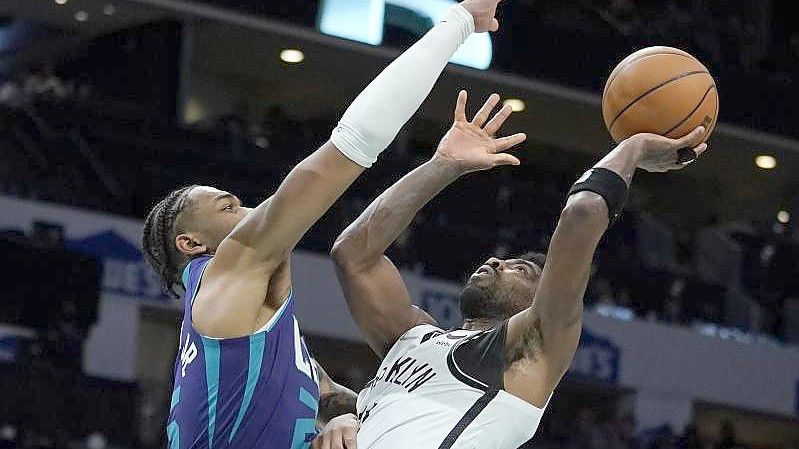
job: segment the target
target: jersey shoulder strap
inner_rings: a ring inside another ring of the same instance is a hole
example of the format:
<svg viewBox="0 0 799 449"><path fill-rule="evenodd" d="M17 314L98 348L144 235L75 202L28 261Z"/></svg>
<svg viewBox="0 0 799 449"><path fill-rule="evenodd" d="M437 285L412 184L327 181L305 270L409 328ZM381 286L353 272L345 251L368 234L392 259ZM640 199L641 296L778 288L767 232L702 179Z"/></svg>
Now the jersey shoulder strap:
<svg viewBox="0 0 799 449"><path fill-rule="evenodd" d="M191 305L199 287L204 270L211 258L210 256L200 256L189 261L182 273L181 280L185 290L185 294L184 296L187 307Z"/></svg>
<svg viewBox="0 0 799 449"><path fill-rule="evenodd" d="M445 331L435 326L428 324L421 324L411 328L402 335L397 340L392 346L386 355L386 358L390 358L393 355L403 353L417 347L433 337L445 333Z"/></svg>
<svg viewBox="0 0 799 449"><path fill-rule="evenodd" d="M495 389L504 389L505 343L507 334L508 320L506 320L496 326L463 339L452 348L448 357L448 366L453 375L461 381L469 385L482 390Z"/></svg>

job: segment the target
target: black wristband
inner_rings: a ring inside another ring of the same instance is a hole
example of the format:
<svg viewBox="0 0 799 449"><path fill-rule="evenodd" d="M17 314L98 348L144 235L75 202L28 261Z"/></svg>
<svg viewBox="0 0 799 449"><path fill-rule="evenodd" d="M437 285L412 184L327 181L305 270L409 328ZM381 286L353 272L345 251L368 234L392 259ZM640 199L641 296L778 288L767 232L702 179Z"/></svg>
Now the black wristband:
<svg viewBox="0 0 799 449"><path fill-rule="evenodd" d="M603 168L592 168L584 173L571 188L568 195L570 196L581 191L590 191L602 196L606 203L608 208L609 226L613 224L618 218L626 202L628 193L628 187L623 178L613 171Z"/></svg>

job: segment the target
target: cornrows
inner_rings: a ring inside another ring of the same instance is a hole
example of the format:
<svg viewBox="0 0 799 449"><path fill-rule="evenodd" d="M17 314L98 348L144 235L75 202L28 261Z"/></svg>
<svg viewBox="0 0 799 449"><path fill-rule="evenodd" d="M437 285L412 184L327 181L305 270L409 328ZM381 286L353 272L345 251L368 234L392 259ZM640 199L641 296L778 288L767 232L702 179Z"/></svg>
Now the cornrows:
<svg viewBox="0 0 799 449"><path fill-rule="evenodd" d="M175 245L175 239L179 230L175 226L176 219L187 205L187 197L195 185L191 185L174 190L154 206L147 216L144 226L142 237L142 244L145 260L156 272L159 276L165 293L174 298L179 298L181 293L175 289L180 285L180 271L184 258Z"/></svg>

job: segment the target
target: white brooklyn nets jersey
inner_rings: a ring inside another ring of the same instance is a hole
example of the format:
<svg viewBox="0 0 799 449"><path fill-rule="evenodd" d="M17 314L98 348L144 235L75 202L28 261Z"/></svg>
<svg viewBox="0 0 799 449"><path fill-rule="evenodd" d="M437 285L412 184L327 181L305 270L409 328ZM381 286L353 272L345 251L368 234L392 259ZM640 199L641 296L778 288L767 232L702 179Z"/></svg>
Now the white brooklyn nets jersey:
<svg viewBox="0 0 799 449"><path fill-rule="evenodd" d="M507 321L493 328L483 331L454 330L448 332L431 325L420 325L409 330L394 344L384 359L375 376L358 395L357 410L361 423L357 441L358 449L515 449L531 439L535 432L546 407L538 408L503 390L504 348L507 326Z"/></svg>

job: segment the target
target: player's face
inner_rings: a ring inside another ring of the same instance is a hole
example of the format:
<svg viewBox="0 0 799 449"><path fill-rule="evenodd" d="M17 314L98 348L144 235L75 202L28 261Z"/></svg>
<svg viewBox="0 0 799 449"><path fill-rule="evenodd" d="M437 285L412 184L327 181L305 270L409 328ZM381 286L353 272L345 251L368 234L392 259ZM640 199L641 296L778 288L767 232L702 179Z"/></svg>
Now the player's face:
<svg viewBox="0 0 799 449"><path fill-rule="evenodd" d="M252 209L242 206L240 200L233 194L209 186L201 186L193 189L187 199L189 205L185 211L186 217L182 221L186 222L185 229L212 252L216 250L221 242Z"/></svg>
<svg viewBox="0 0 799 449"><path fill-rule="evenodd" d="M482 318L496 320L504 320L525 309L531 305L541 272L541 267L534 263L523 259L511 259L503 260L492 257L476 270L468 279L461 295L461 309L465 318Z"/></svg>

